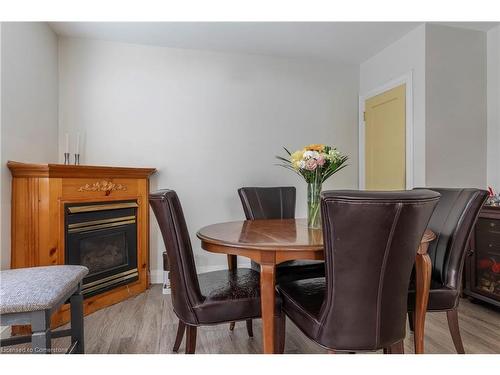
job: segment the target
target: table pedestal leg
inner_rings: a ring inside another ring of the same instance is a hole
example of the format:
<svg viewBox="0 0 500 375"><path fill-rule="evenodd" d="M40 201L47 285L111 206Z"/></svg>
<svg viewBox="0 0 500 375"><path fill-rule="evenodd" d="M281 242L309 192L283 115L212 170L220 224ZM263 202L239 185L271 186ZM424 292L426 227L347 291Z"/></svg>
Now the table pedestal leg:
<svg viewBox="0 0 500 375"><path fill-rule="evenodd" d="M425 317L427 310L430 286L432 267L430 258L428 254L424 253L425 254L417 254L415 268L416 266L416 298L414 318L415 319L414 326L414 338L415 354L424 354L424 339Z"/></svg>
<svg viewBox="0 0 500 375"><path fill-rule="evenodd" d="M272 354L275 350L274 340L275 324L274 318L275 302L275 264L261 264L260 280L261 296L262 326L263 349L265 354Z"/></svg>

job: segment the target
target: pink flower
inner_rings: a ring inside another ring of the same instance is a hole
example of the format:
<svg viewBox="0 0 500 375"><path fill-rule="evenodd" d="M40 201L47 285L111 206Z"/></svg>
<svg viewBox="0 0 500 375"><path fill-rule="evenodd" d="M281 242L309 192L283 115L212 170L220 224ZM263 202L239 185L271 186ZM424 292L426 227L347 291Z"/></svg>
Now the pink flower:
<svg viewBox="0 0 500 375"><path fill-rule="evenodd" d="M310 171L314 171L317 167L317 161L315 159L311 158L305 162L305 169Z"/></svg>
<svg viewBox="0 0 500 375"><path fill-rule="evenodd" d="M324 165L325 163L325 159L321 154L316 160L318 166L320 166L320 167Z"/></svg>

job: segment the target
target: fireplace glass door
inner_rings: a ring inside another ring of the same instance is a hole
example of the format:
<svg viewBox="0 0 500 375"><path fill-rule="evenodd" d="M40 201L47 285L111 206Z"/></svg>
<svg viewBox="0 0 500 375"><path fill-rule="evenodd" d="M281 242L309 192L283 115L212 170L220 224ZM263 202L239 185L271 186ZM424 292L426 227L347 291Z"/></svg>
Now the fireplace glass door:
<svg viewBox="0 0 500 375"><path fill-rule="evenodd" d="M83 293L85 297L91 296L122 285L138 280L137 259L137 233L136 214L137 206L136 202L118 202L120 203L87 205L82 206L74 205L67 206L66 213L66 263L86 266L90 270L83 283Z"/></svg>

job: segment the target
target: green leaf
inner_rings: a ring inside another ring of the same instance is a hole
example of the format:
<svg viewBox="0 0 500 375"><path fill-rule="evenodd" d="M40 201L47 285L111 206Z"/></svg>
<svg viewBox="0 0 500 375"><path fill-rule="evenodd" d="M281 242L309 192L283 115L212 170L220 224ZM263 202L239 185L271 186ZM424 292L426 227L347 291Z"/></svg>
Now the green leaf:
<svg viewBox="0 0 500 375"><path fill-rule="evenodd" d="M304 178L304 177L300 172L296 170L292 167L287 165L280 164L276 164L274 165L278 166L288 169L292 171L301 177Z"/></svg>
<svg viewBox="0 0 500 375"><path fill-rule="evenodd" d="M280 156L276 156L276 158L287 163L290 163L291 165L291 161L288 159Z"/></svg>

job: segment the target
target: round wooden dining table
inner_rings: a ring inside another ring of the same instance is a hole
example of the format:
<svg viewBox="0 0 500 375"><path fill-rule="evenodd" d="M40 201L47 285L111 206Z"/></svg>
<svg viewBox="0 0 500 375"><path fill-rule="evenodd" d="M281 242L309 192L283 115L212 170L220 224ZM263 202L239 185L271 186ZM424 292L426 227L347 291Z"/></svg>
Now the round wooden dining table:
<svg viewBox="0 0 500 375"><path fill-rule="evenodd" d="M264 353L275 353L274 335L275 331L274 322L276 264L291 260L324 260L323 234L321 229L311 229L307 227L307 219L286 219L284 220L250 220L220 223L207 226L199 230L197 235L201 242L202 248L210 252L247 257L260 264L260 276L263 349ZM427 251L428 245L435 237L431 230L426 230L417 252L416 261L416 294L414 334L415 348L415 353L423 353L423 346L424 326L430 285L431 263Z"/></svg>

